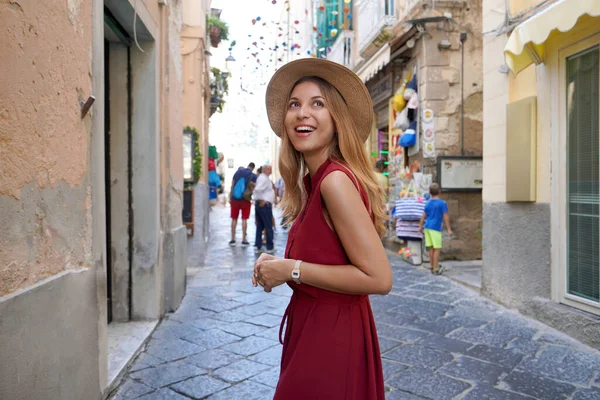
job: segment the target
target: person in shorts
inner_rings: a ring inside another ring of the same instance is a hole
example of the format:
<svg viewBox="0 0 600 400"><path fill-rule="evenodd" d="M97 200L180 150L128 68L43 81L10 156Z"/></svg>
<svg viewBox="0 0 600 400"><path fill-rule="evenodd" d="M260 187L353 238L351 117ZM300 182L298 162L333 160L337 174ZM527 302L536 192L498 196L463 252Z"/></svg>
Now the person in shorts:
<svg viewBox="0 0 600 400"><path fill-rule="evenodd" d="M235 237L236 233L237 223L240 213L242 218L242 246L247 246L250 244L247 240L247 222L250 216L251 210L251 202L244 199L236 199L230 198L231 214L231 240L228 244L233 247L236 243ZM232 193L236 183L240 179L246 179L247 183L251 181L256 182L256 176L253 172L255 164L251 162L248 167L239 169L233 176L230 194Z"/></svg>
<svg viewBox="0 0 600 400"><path fill-rule="evenodd" d="M449 236L452 237L453 233L450 224L447 203L443 200L439 198L441 191L440 187L437 183L433 183L429 190L431 198L427 203L420 221L419 227L419 231L424 233L427 248L429 248L430 261L432 273L438 275L444 271L439 265L439 259L442 246L442 228L445 223L445 225Z"/></svg>

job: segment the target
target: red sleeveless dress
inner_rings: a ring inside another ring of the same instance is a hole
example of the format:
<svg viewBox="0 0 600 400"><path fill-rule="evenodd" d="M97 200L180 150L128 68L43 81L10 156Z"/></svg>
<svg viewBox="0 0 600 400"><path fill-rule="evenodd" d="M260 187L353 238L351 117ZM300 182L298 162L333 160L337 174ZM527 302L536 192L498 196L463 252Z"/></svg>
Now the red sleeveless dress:
<svg viewBox="0 0 600 400"><path fill-rule="evenodd" d="M307 285L288 282L293 292L280 327L280 341L283 345L280 376L274 400L385 400L381 358L376 329L368 295L349 295L337 293ZM289 231L285 257L318 264L333 265L350 264L349 259L337 234L331 230L324 217L320 188L322 180L333 171L339 170L347 174L356 185L355 179L346 168L328 159L311 178L307 175L304 180L308 197L306 206ZM368 209L368 198L362 188L358 187L363 201ZM281 337L284 325L286 325L284 337Z"/></svg>

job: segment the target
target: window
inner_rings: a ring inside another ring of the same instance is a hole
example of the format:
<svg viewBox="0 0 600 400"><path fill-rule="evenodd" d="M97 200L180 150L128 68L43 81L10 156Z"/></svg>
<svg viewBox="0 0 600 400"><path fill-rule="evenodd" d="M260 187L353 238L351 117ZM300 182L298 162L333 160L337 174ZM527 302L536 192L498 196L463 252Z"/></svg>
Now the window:
<svg viewBox="0 0 600 400"><path fill-rule="evenodd" d="M394 16L394 4L395 0L384 0L385 4L385 15L388 16Z"/></svg>
<svg viewBox="0 0 600 400"><path fill-rule="evenodd" d="M599 101L600 71L599 64L600 46L596 46L565 58L566 132L567 169L566 174L566 228L567 232L566 277L566 294L577 298L600 304L600 213L599 206L600 190L599 186L600 172L599 113L600 106Z"/></svg>

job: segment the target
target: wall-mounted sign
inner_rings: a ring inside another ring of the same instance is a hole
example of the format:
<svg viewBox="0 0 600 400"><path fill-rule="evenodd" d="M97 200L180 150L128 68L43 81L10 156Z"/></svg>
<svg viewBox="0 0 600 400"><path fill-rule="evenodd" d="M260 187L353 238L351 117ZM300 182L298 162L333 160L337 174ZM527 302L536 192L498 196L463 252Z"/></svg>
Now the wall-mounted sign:
<svg viewBox="0 0 600 400"><path fill-rule="evenodd" d="M481 191L483 186L483 180L482 157L458 156L441 156L437 158L437 176L443 191Z"/></svg>
<svg viewBox="0 0 600 400"><path fill-rule="evenodd" d="M433 110L429 109L425 109L422 113L422 129L423 151L423 158L436 158L435 145L435 136L434 119L434 115Z"/></svg>
<svg viewBox="0 0 600 400"><path fill-rule="evenodd" d="M185 182L193 182L194 180L193 158L194 158L194 131L184 131L183 136L183 176Z"/></svg>
<svg viewBox="0 0 600 400"><path fill-rule="evenodd" d="M389 73L379 80L375 82L371 83L369 82L367 86L372 99L373 105L377 106L380 102L385 100L387 105L388 99L393 96L393 88L392 75L393 74Z"/></svg>

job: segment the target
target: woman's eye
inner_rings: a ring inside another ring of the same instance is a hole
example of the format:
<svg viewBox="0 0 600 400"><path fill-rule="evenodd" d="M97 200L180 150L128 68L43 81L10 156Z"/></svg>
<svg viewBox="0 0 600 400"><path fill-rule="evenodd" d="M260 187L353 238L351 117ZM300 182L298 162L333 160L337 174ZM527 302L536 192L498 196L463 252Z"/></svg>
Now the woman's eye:
<svg viewBox="0 0 600 400"><path fill-rule="evenodd" d="M299 103L297 102L291 102L289 105L290 108L299 107Z"/></svg>
<svg viewBox="0 0 600 400"><path fill-rule="evenodd" d="M321 101L315 101L315 103L314 104L319 107L323 107L324 105L325 104Z"/></svg>

